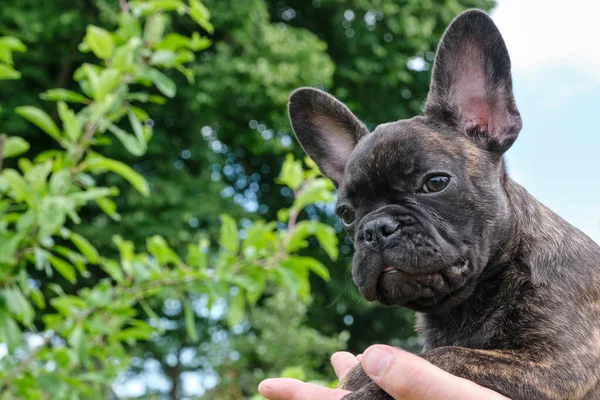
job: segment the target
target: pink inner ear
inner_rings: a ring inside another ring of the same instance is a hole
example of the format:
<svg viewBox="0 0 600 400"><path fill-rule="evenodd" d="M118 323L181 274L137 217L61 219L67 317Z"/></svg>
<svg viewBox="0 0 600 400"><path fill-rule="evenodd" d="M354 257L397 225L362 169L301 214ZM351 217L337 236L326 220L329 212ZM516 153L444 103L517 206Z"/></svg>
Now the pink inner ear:
<svg viewBox="0 0 600 400"><path fill-rule="evenodd" d="M316 121L321 131L322 137L328 144L330 157L323 164L324 172L333 179L341 184L343 180L345 165L356 144L353 137L340 126L333 121L327 118L318 117Z"/></svg>
<svg viewBox="0 0 600 400"><path fill-rule="evenodd" d="M482 57L473 55L470 63L462 60L458 64L461 71L453 85L452 102L458 106L461 117L464 123L464 129L466 134L470 134L477 129L481 132L500 140L504 129L510 124L510 116L507 109L507 105L502 100L505 95L500 88L486 88L486 79L483 67L484 63L478 60ZM463 57L463 60L469 59L469 57Z"/></svg>

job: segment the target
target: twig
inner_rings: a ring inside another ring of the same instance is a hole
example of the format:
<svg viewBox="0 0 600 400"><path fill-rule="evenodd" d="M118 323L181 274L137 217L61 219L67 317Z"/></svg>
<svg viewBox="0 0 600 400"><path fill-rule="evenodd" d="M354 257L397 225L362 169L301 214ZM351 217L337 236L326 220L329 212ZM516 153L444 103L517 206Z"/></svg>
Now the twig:
<svg viewBox="0 0 600 400"><path fill-rule="evenodd" d="M120 5L122 13L129 13L129 7L126 0L119 0Z"/></svg>
<svg viewBox="0 0 600 400"><path fill-rule="evenodd" d="M74 157L74 166L77 166L81 160L84 154L96 131L97 127L96 123L89 122L86 128L86 132L76 153Z"/></svg>
<svg viewBox="0 0 600 400"><path fill-rule="evenodd" d="M3 134L0 134L0 171L2 170L2 166L4 157L3 154L4 150L4 146L7 138L7 135Z"/></svg>
<svg viewBox="0 0 600 400"><path fill-rule="evenodd" d="M21 364L14 370L4 379L3 379L5 383L0 387L0 393L2 393L6 390L13 380L17 378L21 373L30 363L34 361L39 352L47 346L50 341L54 336L54 334L50 334L44 338L44 341L28 354L27 358L25 358Z"/></svg>

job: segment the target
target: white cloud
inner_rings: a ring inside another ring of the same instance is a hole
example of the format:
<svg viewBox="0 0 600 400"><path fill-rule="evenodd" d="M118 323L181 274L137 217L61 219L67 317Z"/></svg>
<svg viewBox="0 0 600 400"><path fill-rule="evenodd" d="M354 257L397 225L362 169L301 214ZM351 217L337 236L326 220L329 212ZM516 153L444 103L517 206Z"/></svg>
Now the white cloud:
<svg viewBox="0 0 600 400"><path fill-rule="evenodd" d="M584 74L596 84L600 84L600 51L598 51L598 42L600 38L600 24L597 19L600 12L600 0L498 0L498 5L491 15L501 31L511 55L514 73L533 78L538 71L554 68L566 68Z"/></svg>

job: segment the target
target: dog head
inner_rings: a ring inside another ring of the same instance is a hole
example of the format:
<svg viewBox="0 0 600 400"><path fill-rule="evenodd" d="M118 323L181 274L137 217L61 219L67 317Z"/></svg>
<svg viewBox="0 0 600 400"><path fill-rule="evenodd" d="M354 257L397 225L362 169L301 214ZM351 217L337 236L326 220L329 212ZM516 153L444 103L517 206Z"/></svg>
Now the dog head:
<svg viewBox="0 0 600 400"><path fill-rule="evenodd" d="M514 143L522 125L513 97L509 55L500 33L492 21L483 11L469 10L458 16L447 29L438 47L424 115L380 125L371 133L345 105L323 91L307 88L297 89L290 97L289 112L294 131L303 148L338 188L337 211L354 243L355 250L352 269L353 280L367 300L377 300L384 304L405 306L421 312L440 312L463 302L471 293L485 266L497 255L511 225L511 216L504 188L506 178L502 154Z"/></svg>

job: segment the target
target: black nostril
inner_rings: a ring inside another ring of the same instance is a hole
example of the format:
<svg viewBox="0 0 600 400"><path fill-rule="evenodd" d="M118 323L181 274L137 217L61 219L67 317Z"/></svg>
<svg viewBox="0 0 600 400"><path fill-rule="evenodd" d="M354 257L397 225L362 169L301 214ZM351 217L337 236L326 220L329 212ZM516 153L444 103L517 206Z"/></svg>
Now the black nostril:
<svg viewBox="0 0 600 400"><path fill-rule="evenodd" d="M364 228L364 238L365 242L369 243L377 241L381 244L390 236L398 230L399 224L395 221L389 218L381 218L367 222Z"/></svg>
<svg viewBox="0 0 600 400"><path fill-rule="evenodd" d="M397 228L391 225L385 224L381 226L381 235L384 236L388 236L395 232Z"/></svg>

